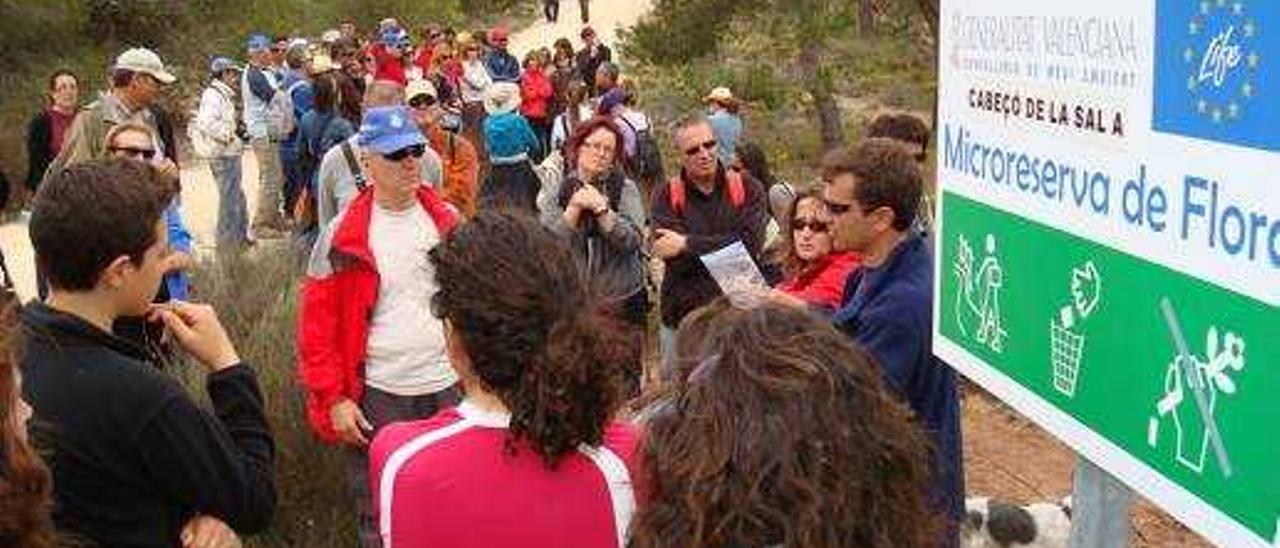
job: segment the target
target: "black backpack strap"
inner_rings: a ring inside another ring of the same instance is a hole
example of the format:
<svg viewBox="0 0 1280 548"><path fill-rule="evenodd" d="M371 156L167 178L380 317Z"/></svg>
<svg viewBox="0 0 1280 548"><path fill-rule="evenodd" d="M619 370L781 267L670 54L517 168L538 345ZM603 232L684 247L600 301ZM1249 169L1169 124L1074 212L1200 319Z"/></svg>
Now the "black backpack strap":
<svg viewBox="0 0 1280 548"><path fill-rule="evenodd" d="M344 156L348 164L348 167L353 176L358 191L363 192L367 186L365 175L357 160L350 140L346 140L341 145Z"/></svg>

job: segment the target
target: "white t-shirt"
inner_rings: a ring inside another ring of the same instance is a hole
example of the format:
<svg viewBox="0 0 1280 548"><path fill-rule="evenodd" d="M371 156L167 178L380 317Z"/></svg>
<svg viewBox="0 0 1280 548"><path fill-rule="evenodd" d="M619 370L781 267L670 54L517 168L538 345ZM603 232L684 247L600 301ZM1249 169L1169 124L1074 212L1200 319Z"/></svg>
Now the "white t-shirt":
<svg viewBox="0 0 1280 548"><path fill-rule="evenodd" d="M415 396L438 392L457 382L457 375L449 364L445 348L443 325L430 311L430 299L438 289L427 252L440 241L439 232L422 206L416 202L412 208L399 212L388 211L374 204L369 235L371 248L380 277L378 298L370 324L367 346L365 377L366 384L379 390L400 396Z"/></svg>

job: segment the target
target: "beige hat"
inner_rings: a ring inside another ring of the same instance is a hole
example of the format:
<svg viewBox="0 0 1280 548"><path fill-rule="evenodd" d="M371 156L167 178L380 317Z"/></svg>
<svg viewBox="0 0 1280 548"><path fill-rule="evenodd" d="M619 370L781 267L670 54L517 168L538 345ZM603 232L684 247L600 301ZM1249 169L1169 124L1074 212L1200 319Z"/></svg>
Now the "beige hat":
<svg viewBox="0 0 1280 548"><path fill-rule="evenodd" d="M434 99L438 99L438 93L434 85L428 80L419 78L410 81L405 89L405 97L406 103L411 101L414 98L421 95L426 95Z"/></svg>
<svg viewBox="0 0 1280 548"><path fill-rule="evenodd" d="M731 91L728 87L715 87L704 99L705 102L715 102L729 104L736 104L737 100L733 95Z"/></svg>
<svg viewBox="0 0 1280 548"><path fill-rule="evenodd" d="M485 94L484 105L486 112L491 115L503 114L516 110L522 102L519 85L511 82L497 82L488 87Z"/></svg>
<svg viewBox="0 0 1280 548"><path fill-rule="evenodd" d="M119 54L112 69L123 70L147 74L164 84L172 84L178 79L166 70L159 56L148 48L133 48Z"/></svg>
<svg viewBox="0 0 1280 548"><path fill-rule="evenodd" d="M330 55L322 51L316 53L312 56L310 68L310 74L317 75L336 70L340 68L333 60Z"/></svg>

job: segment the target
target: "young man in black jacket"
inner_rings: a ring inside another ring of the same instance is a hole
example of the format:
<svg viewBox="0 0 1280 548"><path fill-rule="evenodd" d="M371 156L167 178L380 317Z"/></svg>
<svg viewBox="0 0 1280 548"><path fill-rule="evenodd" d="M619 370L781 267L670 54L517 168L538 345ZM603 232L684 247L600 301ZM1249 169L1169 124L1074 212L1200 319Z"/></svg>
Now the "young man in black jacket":
<svg viewBox="0 0 1280 548"><path fill-rule="evenodd" d="M259 532L270 524L276 503L273 475L274 446L254 371L242 362L211 307L178 302L153 305L151 301L168 266L167 236L162 214L175 189L150 166L131 159L105 159L71 165L44 182L33 204L30 232L38 260L52 288L47 303L33 302L22 311L24 398L34 407L33 437L49 456L55 487L55 520L60 530L103 546L174 547L211 534L234 546L235 536L225 525L241 533ZM147 314L164 323L175 341L209 371L206 387L214 413L201 409L176 381L146 362L144 350L110 333L112 322L119 316Z"/></svg>

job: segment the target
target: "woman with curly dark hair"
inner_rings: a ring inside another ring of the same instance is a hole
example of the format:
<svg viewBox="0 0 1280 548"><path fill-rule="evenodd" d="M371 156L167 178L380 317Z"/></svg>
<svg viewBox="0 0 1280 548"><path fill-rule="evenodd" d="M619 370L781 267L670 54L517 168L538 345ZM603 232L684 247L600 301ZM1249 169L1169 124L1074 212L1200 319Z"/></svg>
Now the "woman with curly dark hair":
<svg viewBox="0 0 1280 548"><path fill-rule="evenodd" d="M15 330L17 316L16 299L9 289L0 289L0 546L20 548L42 548L55 546L51 517L52 483L48 470L27 441L27 425L33 411L21 398L19 389L21 381L12 353L12 336Z"/></svg>
<svg viewBox="0 0 1280 548"><path fill-rule="evenodd" d="M605 546L623 546L634 502L628 467L636 440L635 427L611 421L621 404L619 350L626 347L616 328L600 314L580 261L564 240L530 217L511 212L483 211L429 254L439 287L430 304L445 326L447 351L467 394L462 403L425 421L388 426L375 439L371 448L371 475L379 516L380 533L386 546Z"/></svg>
<svg viewBox="0 0 1280 548"><path fill-rule="evenodd" d="M634 521L631 540L634 547L746 547L773 546L902 548L936 545L936 519L931 519L925 497L928 469L926 437L912 423L908 409L887 392L871 359L817 315L776 304L763 304L747 309L735 308L723 298L685 318L678 337L676 370L683 372L644 413L647 422L638 474L646 480L646 495Z"/></svg>

